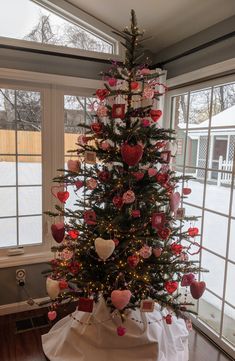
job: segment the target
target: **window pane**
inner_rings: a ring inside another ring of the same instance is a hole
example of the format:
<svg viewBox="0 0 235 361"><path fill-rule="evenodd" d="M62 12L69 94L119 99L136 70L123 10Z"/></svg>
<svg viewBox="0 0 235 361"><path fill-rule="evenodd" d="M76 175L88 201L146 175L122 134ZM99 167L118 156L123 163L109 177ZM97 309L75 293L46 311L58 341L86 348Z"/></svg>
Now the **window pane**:
<svg viewBox="0 0 235 361"><path fill-rule="evenodd" d="M187 195L187 200L185 197L185 201L190 203L201 207L203 202L204 181L204 172L200 173L198 169L188 168L188 166L185 170L185 175L194 177L195 179L190 180L189 182L184 184L185 189L187 187L191 188L192 191L188 197Z"/></svg>
<svg viewBox="0 0 235 361"><path fill-rule="evenodd" d="M191 128L196 129L200 127L205 127L207 128L209 124L210 107L211 97L211 88L209 89L202 90L198 91L195 91L190 93L189 111L189 116L188 127Z"/></svg>
<svg viewBox="0 0 235 361"><path fill-rule="evenodd" d="M206 208L217 211L222 213L227 214L229 213L230 197L230 193L231 189L230 189L229 185L227 185L220 183L221 178L223 177L223 173L213 172L209 172L208 170L207 175L206 195L205 202L205 208ZM212 178L216 179L217 184L213 183L215 182L209 179Z"/></svg>
<svg viewBox="0 0 235 361"><path fill-rule="evenodd" d="M42 217L40 216L36 216L32 217L20 217L19 220L19 244L21 245L34 244L38 244L42 242Z"/></svg>
<svg viewBox="0 0 235 361"><path fill-rule="evenodd" d="M228 263L228 271L227 275L226 292L226 301L233 305L235 308L235 289L234 285L235 275L235 265L229 262Z"/></svg>
<svg viewBox="0 0 235 361"><path fill-rule="evenodd" d="M19 215L42 214L42 202L41 195L42 191L41 187L35 187L19 187L18 192L19 213Z"/></svg>
<svg viewBox="0 0 235 361"><path fill-rule="evenodd" d="M16 185L16 157L12 156L1 156L0 154L0 186L11 185Z"/></svg>
<svg viewBox="0 0 235 361"><path fill-rule="evenodd" d="M1 219L0 220L0 247L9 247L14 246L18 243L16 242L17 238L17 222L16 218L5 218Z"/></svg>
<svg viewBox="0 0 235 361"><path fill-rule="evenodd" d="M203 273L202 276L206 283L208 289L209 289L221 297L223 296L224 271L225 265L225 261L222 259L204 250L203 249L202 255L202 259L201 263L203 268L207 269L210 271L207 273Z"/></svg>
<svg viewBox="0 0 235 361"><path fill-rule="evenodd" d="M42 44L50 44L101 52L108 53L113 53L113 46L107 41L95 35L81 27L74 24L57 15L34 3L28 0L8 0L1 3L0 24L0 30L1 36L38 42Z"/></svg>
<svg viewBox="0 0 235 361"><path fill-rule="evenodd" d="M38 185L42 183L42 159L41 157L31 156L21 156L19 157L18 170L18 184L21 185Z"/></svg>
<svg viewBox="0 0 235 361"><path fill-rule="evenodd" d="M235 346L235 332L234 328L235 320L235 309L226 304L225 305L224 313L223 328L223 337Z"/></svg>
<svg viewBox="0 0 235 361"><path fill-rule="evenodd" d="M205 291L202 297L200 298L199 303L199 318L202 320L217 332L219 333L220 328L221 316L221 312L222 304L221 300L213 295L209 292Z"/></svg>
<svg viewBox="0 0 235 361"><path fill-rule="evenodd" d="M14 187L2 187L4 188L0 188L0 217L13 216L17 215L16 214L16 188Z"/></svg>
<svg viewBox="0 0 235 361"><path fill-rule="evenodd" d="M222 256L225 256L226 251L227 237L227 230L228 218L220 216L211 212L205 211L204 216L204 224L202 241L202 245L207 248L212 250Z"/></svg>
<svg viewBox="0 0 235 361"><path fill-rule="evenodd" d="M15 108L15 91L8 89L0 89L0 154L16 154L16 134L15 129L16 131Z"/></svg>
<svg viewBox="0 0 235 361"><path fill-rule="evenodd" d="M229 259L235 262L235 220L232 219L231 222L230 230L230 234L229 251Z"/></svg>

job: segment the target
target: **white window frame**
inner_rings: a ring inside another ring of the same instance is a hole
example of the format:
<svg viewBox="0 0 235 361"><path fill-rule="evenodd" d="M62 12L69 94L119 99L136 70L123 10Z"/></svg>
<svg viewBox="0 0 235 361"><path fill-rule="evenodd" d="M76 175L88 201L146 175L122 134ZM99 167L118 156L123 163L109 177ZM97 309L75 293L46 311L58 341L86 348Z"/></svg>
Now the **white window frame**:
<svg viewBox="0 0 235 361"><path fill-rule="evenodd" d="M51 188L53 184L52 180L56 175L57 168L64 168L64 94L72 94L82 96L92 96L95 92L95 90L103 85L102 81L71 77L67 76L55 75L0 68L0 87L40 91L42 104L42 199L42 211L54 210L55 200L51 193ZM51 259L52 255L50 251L51 247L55 243L52 238L50 228L52 221L50 217L43 215L43 240L41 245L26 245L23 247L24 251L23 255L7 256L7 248L0 249L0 268L9 267L19 265L38 263L47 261Z"/></svg>
<svg viewBox="0 0 235 361"><path fill-rule="evenodd" d="M0 45L16 48L16 47L38 51L47 51L53 53L65 54L80 57L87 57L93 59L109 60L111 55L113 60L122 61L124 58L125 51L119 40L115 38L110 27L69 3L63 0L29 0L39 5L69 21L81 27L96 36L111 44L113 47L113 54L66 47L50 44L41 44L37 42L5 37L0 37Z"/></svg>
<svg viewBox="0 0 235 361"><path fill-rule="evenodd" d="M170 79L167 83L169 90L166 95L164 117L164 126L170 128L171 126L172 113L173 97L192 91L202 90L231 82L235 82L235 59L230 59L230 60L217 64L189 73ZM221 322L219 336L213 330L213 329L197 317L192 316L193 324L209 337L230 356L234 357L234 348L222 337L223 315L222 311L221 318ZM230 207L229 214L225 215L229 220L227 235L227 241L225 258L210 250L209 252L224 259L225 259L225 266L223 290L222 305L223 309L225 304L225 299L226 279L227 275L228 261L234 264L229 258L229 244L230 224L232 216L231 211L232 200L233 194L233 190L231 190L230 198ZM203 202L201 207L191 204L190 201L186 201L187 205L202 209L202 217L206 210L205 203L205 190L204 188ZM228 71L233 73L233 75L222 76L216 75ZM184 163L182 166L183 172L187 166L185 163L185 155L184 158ZM235 180L233 176L233 178L231 189L233 189ZM214 79L208 80L203 80L209 77L214 77ZM222 213L214 211L214 213L225 216ZM205 171L208 171L209 166L206 166ZM210 130L209 129L208 138L208 144L209 140ZM195 84L186 85L191 83L191 82ZM206 176L204 182L206 184ZM201 262L201 254L200 256L200 264ZM214 291L210 291L212 295ZM186 125L186 130L189 128ZM188 165L188 167L193 168L195 167L192 167ZM202 238L203 236L203 228L202 231ZM233 174L234 176L234 168L233 170Z"/></svg>

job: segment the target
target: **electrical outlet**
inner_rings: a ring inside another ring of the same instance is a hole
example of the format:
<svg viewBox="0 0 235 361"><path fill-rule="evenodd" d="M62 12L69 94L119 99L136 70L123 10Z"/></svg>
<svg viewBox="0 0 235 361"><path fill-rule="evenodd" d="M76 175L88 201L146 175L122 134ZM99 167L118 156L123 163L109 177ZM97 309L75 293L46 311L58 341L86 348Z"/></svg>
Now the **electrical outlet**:
<svg viewBox="0 0 235 361"><path fill-rule="evenodd" d="M20 282L24 282L25 284L26 273L25 269L17 269L16 272L16 279L18 282L18 283Z"/></svg>

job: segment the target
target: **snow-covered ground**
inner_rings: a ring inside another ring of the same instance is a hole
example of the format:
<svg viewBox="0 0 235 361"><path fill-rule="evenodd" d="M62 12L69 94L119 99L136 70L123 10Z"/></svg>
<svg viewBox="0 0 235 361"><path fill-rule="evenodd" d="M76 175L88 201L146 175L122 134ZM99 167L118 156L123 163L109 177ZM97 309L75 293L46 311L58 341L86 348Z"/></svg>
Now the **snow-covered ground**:
<svg viewBox="0 0 235 361"><path fill-rule="evenodd" d="M41 187L37 186L31 187L26 185L36 185L41 184L41 165L38 163L20 163L18 167L18 184L25 187L18 187L18 203L19 215L28 217L19 217L19 237L22 244L40 243L42 237L41 232L42 227L40 216L29 216L35 214L39 214L42 212L41 201ZM202 241L202 245L207 248L212 250L220 255L225 256L226 252L228 224L228 217L215 214L214 211L229 215L230 188L208 184L206 190L205 206L209 211L205 211L204 218ZM0 189L0 217L7 216L16 216L16 188L4 186L14 186L16 179L16 169L14 163L6 162L0 162L0 185L5 187ZM206 281L208 288L220 296L223 297L223 290L225 266L225 261L204 250L202 253L202 266L210 270L210 273L206 273L201 276ZM0 218L0 246L10 246L15 245L16 239L16 218ZM201 207L203 200L203 191L204 185L196 181L190 181L188 186L192 188L192 192L185 201L197 206ZM235 274L235 266L229 262L228 267L227 281L226 300L235 306L235 288L230 286L234 284ZM235 262L235 220L231 220L229 258ZM186 211L186 215L202 216L202 210L193 206L185 205ZM219 299L214 297L207 291L203 299L220 308L220 303ZM71 191L71 196L66 206L70 208L75 198ZM235 311L227 307L226 312L235 319ZM232 214L235 218L235 195L232 210ZM201 230L201 219L194 224ZM186 230L190 225L189 223L185 226ZM197 237L197 241L200 241L200 237Z"/></svg>

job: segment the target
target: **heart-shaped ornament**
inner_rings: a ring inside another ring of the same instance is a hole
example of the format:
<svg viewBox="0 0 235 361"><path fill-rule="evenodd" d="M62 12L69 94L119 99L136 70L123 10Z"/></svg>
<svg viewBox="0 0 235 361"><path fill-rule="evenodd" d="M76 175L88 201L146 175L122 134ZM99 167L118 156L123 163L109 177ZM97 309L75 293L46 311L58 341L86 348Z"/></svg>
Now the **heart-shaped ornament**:
<svg viewBox="0 0 235 361"><path fill-rule="evenodd" d="M100 237L99 237L95 239L95 248L96 252L100 258L104 261L109 258L112 254L115 248L115 242L112 240L111 239L107 240Z"/></svg>
<svg viewBox="0 0 235 361"><path fill-rule="evenodd" d="M79 172L81 164L80 161L76 160L74 160L70 159L69 161L68 159L67 166L69 171L74 172Z"/></svg>
<svg viewBox="0 0 235 361"><path fill-rule="evenodd" d="M117 82L117 79L112 77L113 78L109 78L108 81L108 83L111 87L116 86Z"/></svg>
<svg viewBox="0 0 235 361"><path fill-rule="evenodd" d="M137 181L139 181L143 179L144 175L144 173L142 172L133 172L132 174L136 180Z"/></svg>
<svg viewBox="0 0 235 361"><path fill-rule="evenodd" d="M164 284L166 285L164 286L168 293L171 294L175 292L177 290L178 286L178 282L174 281L168 281Z"/></svg>
<svg viewBox="0 0 235 361"><path fill-rule="evenodd" d="M51 279L50 277L47 277L46 282L46 289L49 296L52 300L55 300L58 296L60 292L59 281Z"/></svg>
<svg viewBox="0 0 235 361"><path fill-rule="evenodd" d="M61 243L63 241L65 234L65 230L64 223L62 222L58 222L60 223L53 224L51 225L51 229L52 235L54 239L57 243Z"/></svg>
<svg viewBox="0 0 235 361"><path fill-rule="evenodd" d="M149 177L152 177L156 175L158 171L156 171L158 170L154 168L150 168L149 167L148 172Z"/></svg>
<svg viewBox="0 0 235 361"><path fill-rule="evenodd" d="M184 187L182 191L184 195L188 195L191 194L192 191L191 188L185 187L185 189Z"/></svg>
<svg viewBox="0 0 235 361"><path fill-rule="evenodd" d="M190 273L188 274L184 274L181 281L181 285L182 287L186 287L191 285L194 280L195 282L195 278L194 274Z"/></svg>
<svg viewBox="0 0 235 361"><path fill-rule="evenodd" d="M130 166L135 166L141 159L143 155L143 147L140 145L139 144L135 145L130 145L126 143L121 146L121 155L124 162Z"/></svg>
<svg viewBox="0 0 235 361"><path fill-rule="evenodd" d="M61 191L57 192L57 197L62 203L66 203L66 202L70 195L68 191Z"/></svg>
<svg viewBox="0 0 235 361"><path fill-rule="evenodd" d="M194 299L198 299L202 296L204 292L206 287L206 283L202 281L201 282L195 281L193 281L190 286L190 290L191 294Z"/></svg>
<svg viewBox="0 0 235 361"><path fill-rule="evenodd" d="M150 112L150 116L153 121L156 122L159 120L162 115L162 111L160 110L152 109Z"/></svg>
<svg viewBox="0 0 235 361"><path fill-rule="evenodd" d="M121 310L125 308L128 304L132 295L130 291L128 290L113 290L111 294L111 300L113 305L119 310Z"/></svg>
<svg viewBox="0 0 235 361"><path fill-rule="evenodd" d="M49 311L47 315L48 315L48 319L51 321L55 320L57 316L57 315L56 311Z"/></svg>
<svg viewBox="0 0 235 361"><path fill-rule="evenodd" d="M131 81L131 89L134 90L138 89L139 85L138 82L133 81L132 83Z"/></svg>
<svg viewBox="0 0 235 361"><path fill-rule="evenodd" d="M180 203L181 197L179 192L176 192L172 194L170 198L170 209L172 212L176 212L179 207Z"/></svg>
<svg viewBox="0 0 235 361"><path fill-rule="evenodd" d="M102 101L103 100L109 95L109 91L106 89L97 89L96 91L96 95L99 99L100 100Z"/></svg>
<svg viewBox="0 0 235 361"><path fill-rule="evenodd" d="M200 230L196 227L190 227L188 230L188 232L189 236L194 237L198 235L199 231Z"/></svg>

